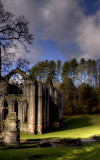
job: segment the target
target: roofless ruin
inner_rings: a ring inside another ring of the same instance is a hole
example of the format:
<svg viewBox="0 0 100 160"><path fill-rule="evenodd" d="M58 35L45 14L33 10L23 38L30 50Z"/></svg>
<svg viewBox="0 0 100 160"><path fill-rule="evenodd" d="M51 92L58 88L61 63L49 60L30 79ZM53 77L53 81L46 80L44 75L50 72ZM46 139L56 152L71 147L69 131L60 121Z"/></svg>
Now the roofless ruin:
<svg viewBox="0 0 100 160"><path fill-rule="evenodd" d="M0 132L4 131L5 122L7 114L11 112L16 112L17 117L20 121L20 131L29 133L34 134L39 133L37 134L42 134L42 133L52 129L53 128L59 128L62 120L62 111L61 98L61 94L56 90L58 89L54 88L52 83L48 82L44 84L40 83L41 82L34 81L24 72L17 68L4 77L0 80ZM13 74L20 74L23 78L23 79L22 83L18 84L11 83L10 80L11 76L15 75Z"/></svg>

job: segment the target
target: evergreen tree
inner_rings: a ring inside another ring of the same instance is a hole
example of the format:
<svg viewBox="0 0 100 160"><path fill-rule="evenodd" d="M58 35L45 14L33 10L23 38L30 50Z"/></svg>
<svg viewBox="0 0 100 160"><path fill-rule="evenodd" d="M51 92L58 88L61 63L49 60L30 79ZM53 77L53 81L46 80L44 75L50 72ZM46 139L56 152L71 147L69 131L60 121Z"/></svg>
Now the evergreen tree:
<svg viewBox="0 0 100 160"><path fill-rule="evenodd" d="M97 65L97 79L98 87L100 87L100 59L99 59L96 61Z"/></svg>
<svg viewBox="0 0 100 160"><path fill-rule="evenodd" d="M62 101L64 109L64 114L69 113L67 112L72 113L74 110L74 100L73 102L75 94L74 90L75 92L75 87L73 81L72 83L72 79L66 76L65 76L62 83L58 85L60 86L57 88L61 91L62 95Z"/></svg>
<svg viewBox="0 0 100 160"><path fill-rule="evenodd" d="M77 79L76 79L78 84L81 84L86 81L86 62L83 57L82 59L81 57L80 61L80 65L79 63L76 69Z"/></svg>
<svg viewBox="0 0 100 160"><path fill-rule="evenodd" d="M80 103L81 101L81 105L83 109L82 109L84 114L85 112L90 113L91 113L93 108L97 103L98 102L97 95L93 87L88 84L82 83L84 84L82 84L78 87L80 91L79 94L79 100L81 100Z"/></svg>
<svg viewBox="0 0 100 160"><path fill-rule="evenodd" d="M50 81L56 81L57 79L56 65L55 61L51 60L49 63L48 71L48 75L50 79Z"/></svg>
<svg viewBox="0 0 100 160"><path fill-rule="evenodd" d="M57 62L57 77L58 83L60 81L61 71L61 61L59 59Z"/></svg>
<svg viewBox="0 0 100 160"><path fill-rule="evenodd" d="M70 77L70 66L69 62L66 61L66 63L65 61L62 67L62 78L63 80L65 76Z"/></svg>
<svg viewBox="0 0 100 160"><path fill-rule="evenodd" d="M92 60L90 59L89 58L86 64L87 64L87 77L88 75L87 83L92 86Z"/></svg>
<svg viewBox="0 0 100 160"><path fill-rule="evenodd" d="M73 78L73 84L76 77L76 69L78 65L78 64L75 58L71 60L70 63L70 73L72 80Z"/></svg>
<svg viewBox="0 0 100 160"><path fill-rule="evenodd" d="M93 85L91 86L96 87L97 87L97 64L95 60L93 60L92 63L92 73L93 81Z"/></svg>

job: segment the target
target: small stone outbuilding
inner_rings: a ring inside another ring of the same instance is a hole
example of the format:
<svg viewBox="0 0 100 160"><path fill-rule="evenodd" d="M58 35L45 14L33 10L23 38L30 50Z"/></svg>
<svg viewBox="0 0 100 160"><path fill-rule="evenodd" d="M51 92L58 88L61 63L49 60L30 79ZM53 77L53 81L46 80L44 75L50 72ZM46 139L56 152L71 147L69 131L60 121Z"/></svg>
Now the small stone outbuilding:
<svg viewBox="0 0 100 160"><path fill-rule="evenodd" d="M8 113L12 112L16 112L17 117L20 121L20 131L29 133L34 134L42 134L42 133L52 129L53 128L59 128L61 124L62 118L62 112L61 95L57 90L57 89L53 87L53 84L48 82L48 83L43 84L39 82L34 81L24 72L18 68L12 71L0 81L0 132L3 132L4 130L6 117ZM18 73L24 78L24 83L20 84L11 84L10 81L11 76Z"/></svg>

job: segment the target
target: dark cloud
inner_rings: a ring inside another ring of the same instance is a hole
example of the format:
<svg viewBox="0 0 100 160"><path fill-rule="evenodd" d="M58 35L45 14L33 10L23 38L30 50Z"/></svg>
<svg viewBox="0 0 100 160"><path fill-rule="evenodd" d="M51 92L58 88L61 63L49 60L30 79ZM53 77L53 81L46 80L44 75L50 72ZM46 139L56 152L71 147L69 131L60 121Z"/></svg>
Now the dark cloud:
<svg viewBox="0 0 100 160"><path fill-rule="evenodd" d="M31 48L32 50L31 54L29 55L29 60L31 56L33 57L34 61L36 59L44 53L43 49L40 47L38 42L44 40L50 40L56 42L63 55L68 59L76 57L76 58L80 59L81 57L88 58L94 58L99 56L100 52L100 11L96 12L95 15L90 15L86 16L83 11L79 4L80 0L12 0L7 0L1 2L5 5L6 9L12 12L16 15L23 15L27 18L30 23L30 27L35 37L35 43L33 47Z"/></svg>

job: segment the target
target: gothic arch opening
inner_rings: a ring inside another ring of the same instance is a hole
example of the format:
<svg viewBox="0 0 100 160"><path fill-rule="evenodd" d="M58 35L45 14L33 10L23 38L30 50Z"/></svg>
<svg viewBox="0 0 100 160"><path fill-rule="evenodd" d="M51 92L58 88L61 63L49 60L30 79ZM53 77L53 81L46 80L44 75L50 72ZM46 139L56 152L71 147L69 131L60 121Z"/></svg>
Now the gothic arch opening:
<svg viewBox="0 0 100 160"><path fill-rule="evenodd" d="M16 73L17 74L14 74L10 77L9 82L8 90L9 94L23 94L23 88L24 80L22 76L20 74Z"/></svg>
<svg viewBox="0 0 100 160"><path fill-rule="evenodd" d="M8 103L5 99L4 104L4 109L6 107L7 109L8 105Z"/></svg>
<svg viewBox="0 0 100 160"><path fill-rule="evenodd" d="M9 81L10 84L18 84L16 85L20 84L23 84L24 83L24 79L21 74L17 73L14 73L14 74L10 76Z"/></svg>
<svg viewBox="0 0 100 160"><path fill-rule="evenodd" d="M6 117L8 113L8 109L4 108L2 112L2 119L5 120L6 120Z"/></svg>
<svg viewBox="0 0 100 160"><path fill-rule="evenodd" d="M10 76L13 76L15 73L15 75L18 74L22 76L24 80L25 78L26 80L27 76L26 73L20 69L19 68L15 68L17 69L11 71L6 77L8 80L12 77Z"/></svg>
<svg viewBox="0 0 100 160"><path fill-rule="evenodd" d="M16 112L16 116L18 117L18 103L19 102L15 101L14 106L14 112Z"/></svg>

